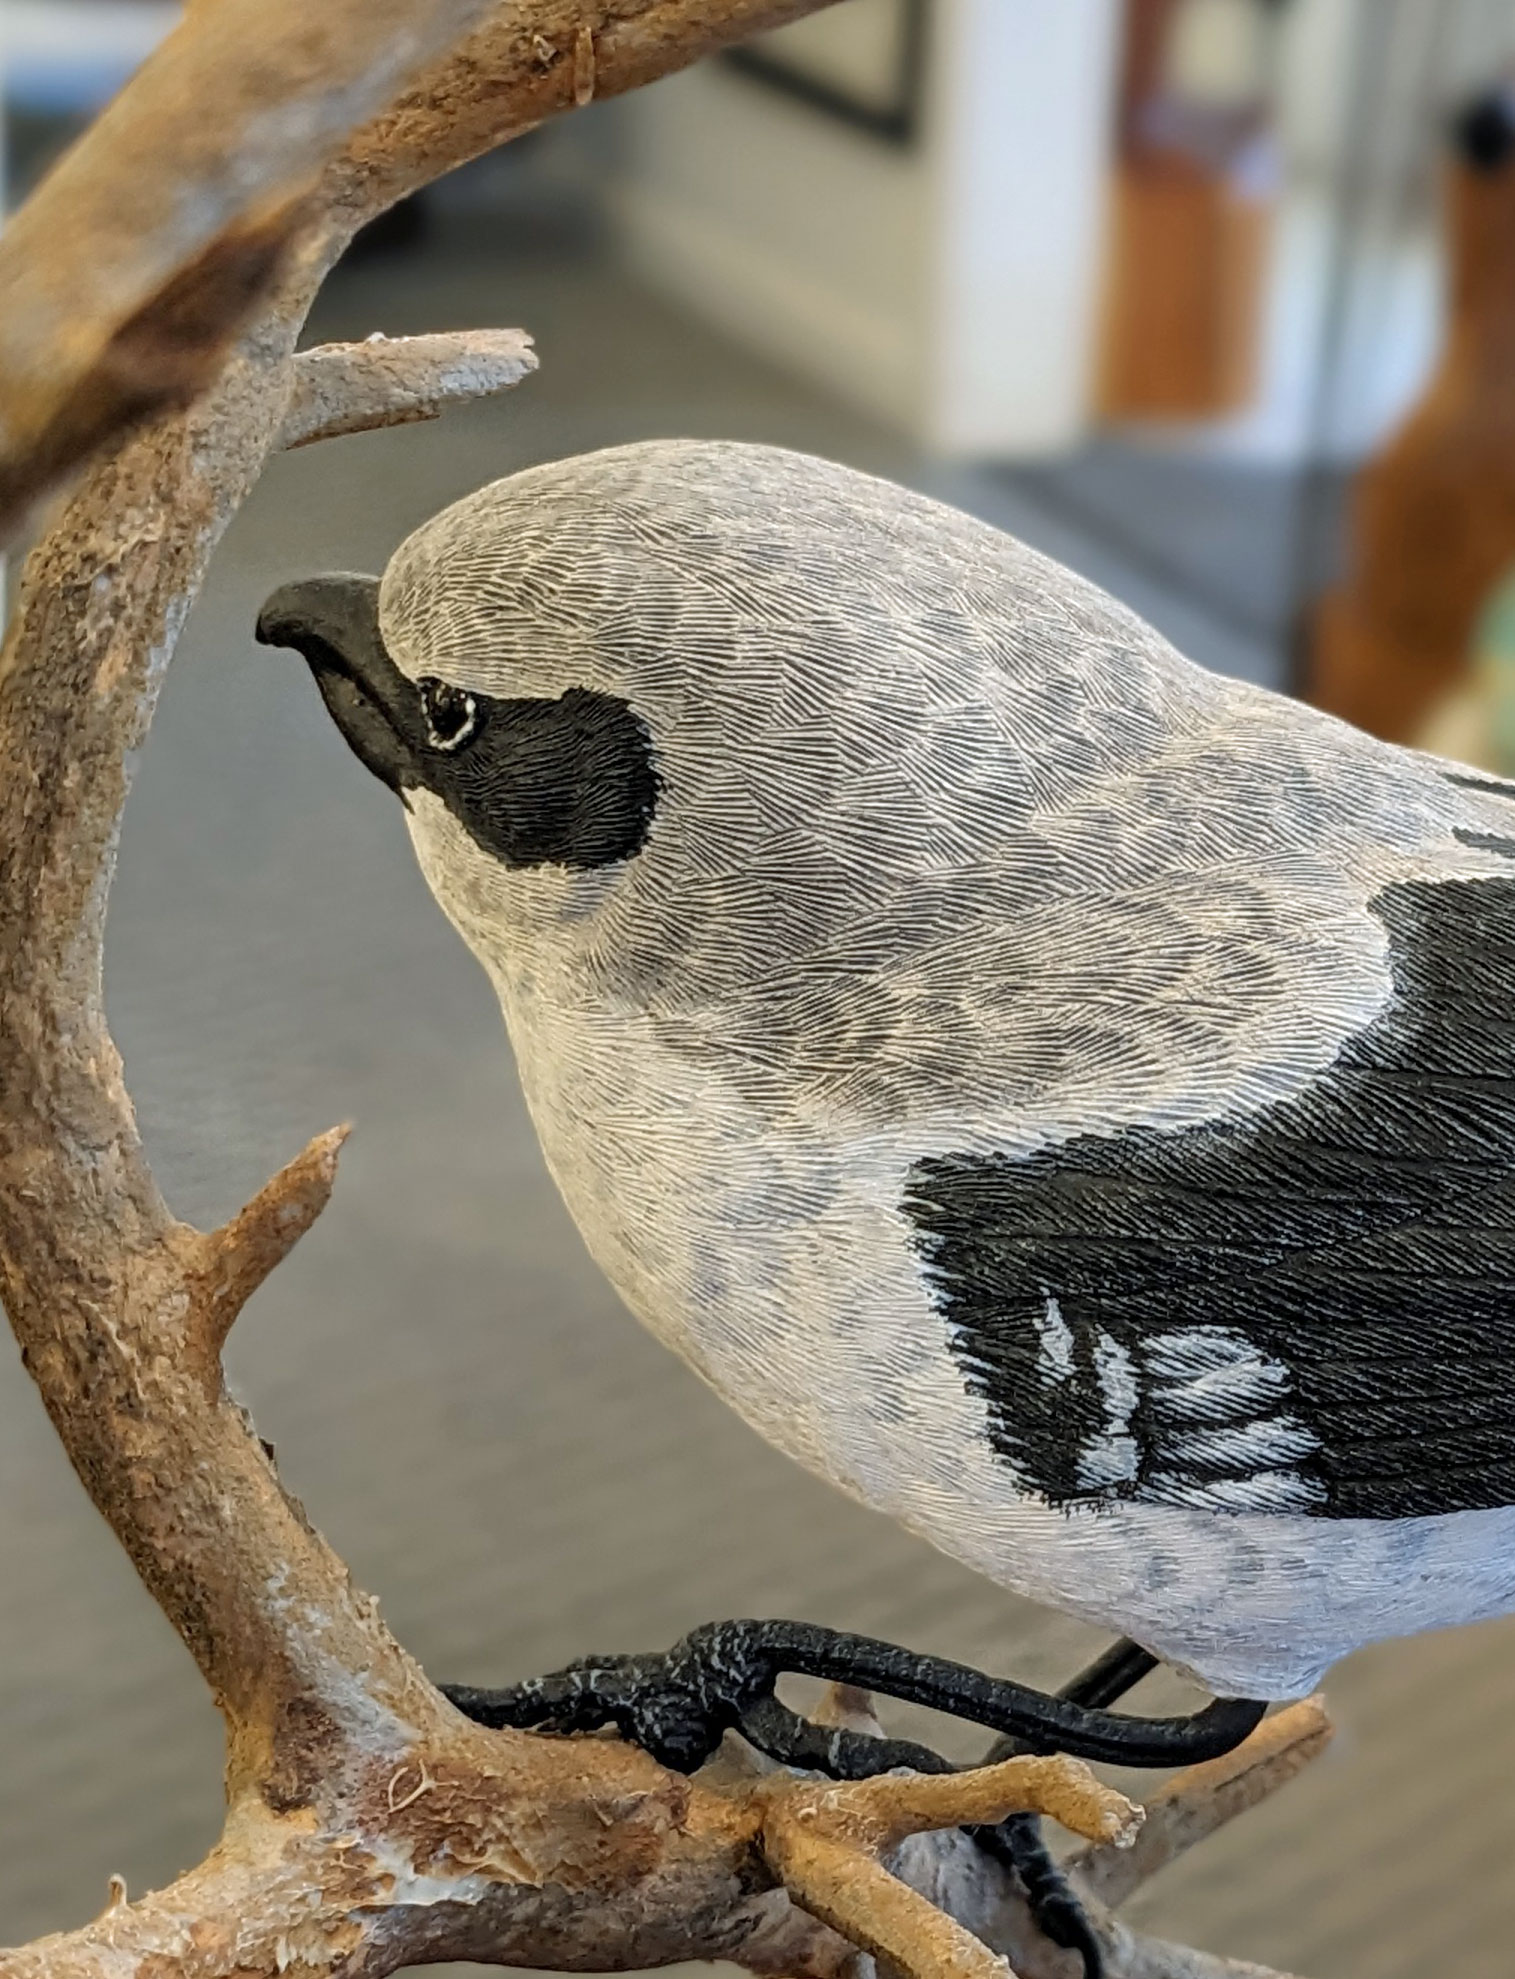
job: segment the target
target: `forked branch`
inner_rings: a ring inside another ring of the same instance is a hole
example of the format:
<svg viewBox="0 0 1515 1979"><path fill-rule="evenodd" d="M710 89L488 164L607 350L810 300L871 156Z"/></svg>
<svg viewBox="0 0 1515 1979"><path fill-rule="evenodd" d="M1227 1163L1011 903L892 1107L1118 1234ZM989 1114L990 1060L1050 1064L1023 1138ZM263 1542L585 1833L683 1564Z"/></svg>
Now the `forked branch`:
<svg viewBox="0 0 1515 1979"><path fill-rule="evenodd" d="M61 162L0 238L0 541L47 486L115 433L165 406L186 404L210 383L242 324L269 289L303 222L305 197L359 120L382 110L405 82L496 9L497 0L220 0L195 7Z"/></svg>
<svg viewBox="0 0 1515 1979"><path fill-rule="evenodd" d="M0 545L44 494L111 439L165 408L185 405L211 386L239 332L269 298L293 258L334 219L344 241L360 222L456 164L564 110L650 82L719 46L827 4L818 0L325 0L220 0L187 8L184 19L0 235Z"/></svg>
<svg viewBox="0 0 1515 1979"><path fill-rule="evenodd" d="M1289 1975L1158 1940L1130 1930L1111 1913L1164 1866L1280 1790L1329 1747L1331 1724L1318 1698L1287 1707L1265 1720L1243 1745L1216 1761L1195 1766L1173 1776L1144 1804L1140 1823L1122 1821L1116 1835L1072 1855L1064 1867L1101 1945L1107 1979L1289 1979ZM1041 1932L1016 1876L962 1832L926 1831L922 1823L882 1857L888 1872L1009 1962L1016 1979L1082 1979L1080 1958L1051 1944ZM885 1737L868 1695L847 1685L832 1685L811 1713L816 1723L878 1738ZM701 1777L725 1783L772 1771L771 1761L730 1742ZM866 1920L847 1925L823 1888L806 1894L806 1904L860 1942L868 1942ZM850 1902L855 1880L849 1870L841 1902Z"/></svg>
<svg viewBox="0 0 1515 1979"><path fill-rule="evenodd" d="M1217 1760L1197 1765L1172 1778L1147 1804L1147 1820L1129 1848L1098 1846L1073 1857L1070 1868L1082 1891L1112 1910L1122 1903L1153 1875L1236 1817L1281 1789L1324 1751L1332 1738L1332 1724L1319 1697L1292 1704L1264 1721L1241 1747Z"/></svg>
<svg viewBox="0 0 1515 1979"><path fill-rule="evenodd" d="M794 1899L850 1940L921 1979L952 1973L967 1979L1003 1979L1004 1962L991 1945L887 1869L882 1859L909 1835L1001 1820L1010 1812L1046 1813L1071 1831L1119 1847L1129 1845L1140 1828L1141 1811L1096 1781L1085 1766L1063 1758L1022 1758L975 1772L940 1775L892 1775L845 1786L833 1785L800 1790L785 1776L767 1783L777 1811L765 1828L765 1853Z"/></svg>
<svg viewBox="0 0 1515 1979"><path fill-rule="evenodd" d="M1332 1728L1319 1699L1310 1699L1268 1717L1237 1751L1175 1775L1145 1805L1143 1822L1133 1830L1074 1854L1065 1866L1102 1947L1108 1979L1289 1979L1287 1975L1150 1938L1131 1930L1111 1913L1156 1873L1203 1840L1283 1788L1328 1747ZM918 1835L904 1842L889 1861L892 1872L1005 1955L1020 1979L1078 1979L1079 1960L1051 1946L1042 1935L1017 1884L963 1836Z"/></svg>

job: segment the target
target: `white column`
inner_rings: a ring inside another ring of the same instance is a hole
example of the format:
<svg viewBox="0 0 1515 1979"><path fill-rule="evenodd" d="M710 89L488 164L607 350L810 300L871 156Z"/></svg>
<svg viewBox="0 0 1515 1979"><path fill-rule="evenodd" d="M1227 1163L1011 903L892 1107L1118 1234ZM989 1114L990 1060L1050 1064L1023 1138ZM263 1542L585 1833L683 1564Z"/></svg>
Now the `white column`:
<svg viewBox="0 0 1515 1979"><path fill-rule="evenodd" d="M931 93L933 197L930 360L924 438L945 452L1011 457L1055 453L1073 446L1086 431L1104 255L1104 218L1114 127L1113 96L1121 17L1115 0L937 0Z"/></svg>
<svg viewBox="0 0 1515 1979"><path fill-rule="evenodd" d="M610 191L610 206L629 256L650 280L735 336L935 449L960 456L1034 457L1075 445L1085 428L1103 252L1103 212L1112 136L1112 89L1121 10L1117 0L932 0L926 112L915 145L901 150L709 62L627 99L621 107L621 165Z"/></svg>

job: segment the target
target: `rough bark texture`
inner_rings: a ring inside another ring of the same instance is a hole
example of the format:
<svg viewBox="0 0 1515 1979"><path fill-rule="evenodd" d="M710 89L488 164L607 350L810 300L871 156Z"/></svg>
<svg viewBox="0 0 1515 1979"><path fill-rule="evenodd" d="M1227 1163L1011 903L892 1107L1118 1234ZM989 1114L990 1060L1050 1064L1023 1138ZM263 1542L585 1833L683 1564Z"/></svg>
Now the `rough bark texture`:
<svg viewBox="0 0 1515 1979"><path fill-rule="evenodd" d="M359 224L417 185L557 110L652 79L723 42L809 10L812 0L518 0L512 5L305 4L220 0L199 7L0 246L0 500L29 502L65 464L167 397L195 403L98 457L25 567L0 671L0 1294L51 1419L85 1485L210 1683L227 1720L227 1826L208 1860L165 1891L113 1907L90 1927L0 1957L0 1974L156 1979L338 1972L366 1976L441 1957L600 1970L707 1956L827 1979L866 1947L920 1979L1004 1971L987 1947L1026 1937L1028 1979L1057 1970L993 1865L959 1869L946 1909L932 1907L884 1865L911 1854L934 1893L961 1840L902 1844L904 1834L1044 1807L1101 1846L1133 1830L1134 1810L1070 1762L1027 1759L945 1780L902 1777L842 1787L728 1770L691 1783L610 1739L557 1740L483 1730L459 1718L398 1644L278 1479L269 1453L224 1387L219 1353L241 1306L319 1213L334 1181L341 1131L319 1137L223 1229L203 1234L173 1217L148 1170L101 1003L101 937L122 808L169 657L215 544L273 447L402 418L514 381L531 362L518 332L451 339L292 355L321 274ZM482 22L446 59L333 155L335 135L427 47L469 20ZM195 206L212 101L241 109L211 140L243 160L202 210ZM152 195L127 203L98 183L136 142ZM152 387L122 386L123 322ZM229 79L203 65L238 22ZM1242 1802L1210 1781L1199 1795L1223 1819ZM304 150L266 112L297 103ZM1114 1970L1158 1970L1133 1938ZM226 336L262 297L228 355ZM291 194L328 157L315 188Z"/></svg>
<svg viewBox="0 0 1515 1979"><path fill-rule="evenodd" d="M1128 1849L1114 1849L1102 1844L1077 1855L1069 1866L1082 1892L1108 1908L1115 1908L1157 1872L1239 1814L1286 1785L1327 1747L1333 1731L1320 1698L1311 1698L1292 1705L1265 1720L1241 1749L1219 1760L1195 1766L1160 1789L1147 1804L1147 1821Z"/></svg>
<svg viewBox="0 0 1515 1979"><path fill-rule="evenodd" d="M168 406L183 406L210 385L235 335L270 290L300 241L333 219L346 238L361 219L469 157L560 111L643 84L729 42L815 9L823 0L572 0L321 0L222 0L196 7L52 173L0 238L0 542L13 532L33 502L111 438ZM474 34L428 72L426 64L471 28ZM353 126L385 105L390 107L354 139Z"/></svg>
<svg viewBox="0 0 1515 1979"><path fill-rule="evenodd" d="M1319 1699L1310 1699L1277 1712L1236 1752L1173 1776L1145 1805L1141 1827L1074 1854L1064 1866L1100 1940L1109 1979L1288 1979L1284 1974L1135 1934L1110 1913L1159 1871L1223 1826L1278 1791L1327 1748L1332 1728ZM1079 1958L1049 1944L1037 1929L1019 1888L963 1835L913 1835L885 1859L892 1873L1007 1957L1019 1979L1082 1979Z"/></svg>
<svg viewBox="0 0 1515 1979"><path fill-rule="evenodd" d="M296 354L291 393L277 443L286 450L379 427L437 418L449 404L480 400L516 385L538 366L529 335L520 330L475 330L390 340L379 333L361 343L324 346Z"/></svg>
<svg viewBox="0 0 1515 1979"><path fill-rule="evenodd" d="M430 60L497 9L497 0L221 0L195 8L69 153L0 239L0 535L45 486L125 426L166 405L183 405L209 383L234 334L271 282L301 223L303 196L362 116L377 112Z"/></svg>

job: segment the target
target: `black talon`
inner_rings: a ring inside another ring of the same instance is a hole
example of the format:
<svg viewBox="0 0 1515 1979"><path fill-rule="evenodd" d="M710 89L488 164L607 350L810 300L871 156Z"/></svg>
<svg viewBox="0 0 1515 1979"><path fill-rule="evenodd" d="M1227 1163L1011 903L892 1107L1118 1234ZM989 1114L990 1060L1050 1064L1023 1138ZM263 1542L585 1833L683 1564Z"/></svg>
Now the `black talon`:
<svg viewBox="0 0 1515 1979"><path fill-rule="evenodd" d="M814 1724L792 1712L770 1695L759 1700L740 1720L740 1731L761 1751L787 1765L853 1780L900 1768L937 1773L954 1770L938 1753L910 1741L888 1740ZM1044 1843L1037 1815L1016 1815L997 1825L968 1829L974 1840L1011 1870L1020 1884L1039 1929L1052 1943L1080 1954L1086 1979L1102 1979L1104 1964L1099 1940L1084 1908ZM1157 1659L1134 1643L1122 1639L1062 1688L1058 1697L1076 1705L1101 1709L1117 1700L1156 1667ZM981 1763L992 1763L1034 1749L1028 1742L1002 1736Z"/></svg>
<svg viewBox="0 0 1515 1979"><path fill-rule="evenodd" d="M1020 1885L1039 1931L1054 1944L1080 1954L1085 1979L1102 1979L1105 1971L1102 1947L1087 1912L1043 1840L1040 1818L1030 1814L1011 1817L994 1827L981 1827L970 1830L977 1844L1011 1870Z"/></svg>
<svg viewBox="0 0 1515 1979"><path fill-rule="evenodd" d="M609 1724L668 1768L687 1773L695 1770L713 1753L728 1725L735 1723L750 1693L775 1679L765 1671L742 1682L690 1636L665 1653L581 1659L560 1672L502 1689L443 1686L443 1693L468 1717L489 1726L539 1730L559 1734L595 1731Z"/></svg>
<svg viewBox="0 0 1515 1979"><path fill-rule="evenodd" d="M798 1770L819 1772L840 1780L858 1780L901 1769L925 1773L948 1773L958 1769L934 1750L910 1741L889 1739L818 1724L795 1713L772 1694L760 1698L742 1714L737 1727L745 1739L766 1756Z"/></svg>
<svg viewBox="0 0 1515 1979"><path fill-rule="evenodd" d="M883 1739L815 1724L793 1713L772 1696L761 1699L740 1719L741 1734L767 1755L787 1765L841 1779L859 1779L902 1768L919 1772L946 1773L957 1769L933 1750L908 1741ZM1020 1814L994 1826L976 1826L965 1831L1016 1876L1039 1929L1053 1944L1080 1953L1086 1979L1102 1979L1104 1970L1101 1946L1085 1910L1043 1841L1037 1816ZM989 1759L1015 1756L996 1747Z"/></svg>

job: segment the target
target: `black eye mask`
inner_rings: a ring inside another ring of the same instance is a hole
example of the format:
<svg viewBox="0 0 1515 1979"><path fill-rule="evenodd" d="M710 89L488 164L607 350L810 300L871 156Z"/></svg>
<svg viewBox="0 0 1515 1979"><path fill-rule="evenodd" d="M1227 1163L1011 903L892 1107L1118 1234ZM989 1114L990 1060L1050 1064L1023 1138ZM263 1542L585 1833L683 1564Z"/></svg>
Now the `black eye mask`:
<svg viewBox="0 0 1515 1979"><path fill-rule="evenodd" d="M378 579L337 573L285 586L267 599L255 635L264 644L293 648L307 660L329 712L361 763L398 795L419 787L434 793L484 850L513 868L550 864L588 870L631 858L642 848L655 811L659 786L647 727L623 698L575 687L556 699L494 698L426 674L413 682L397 668L384 646L378 624Z"/></svg>

